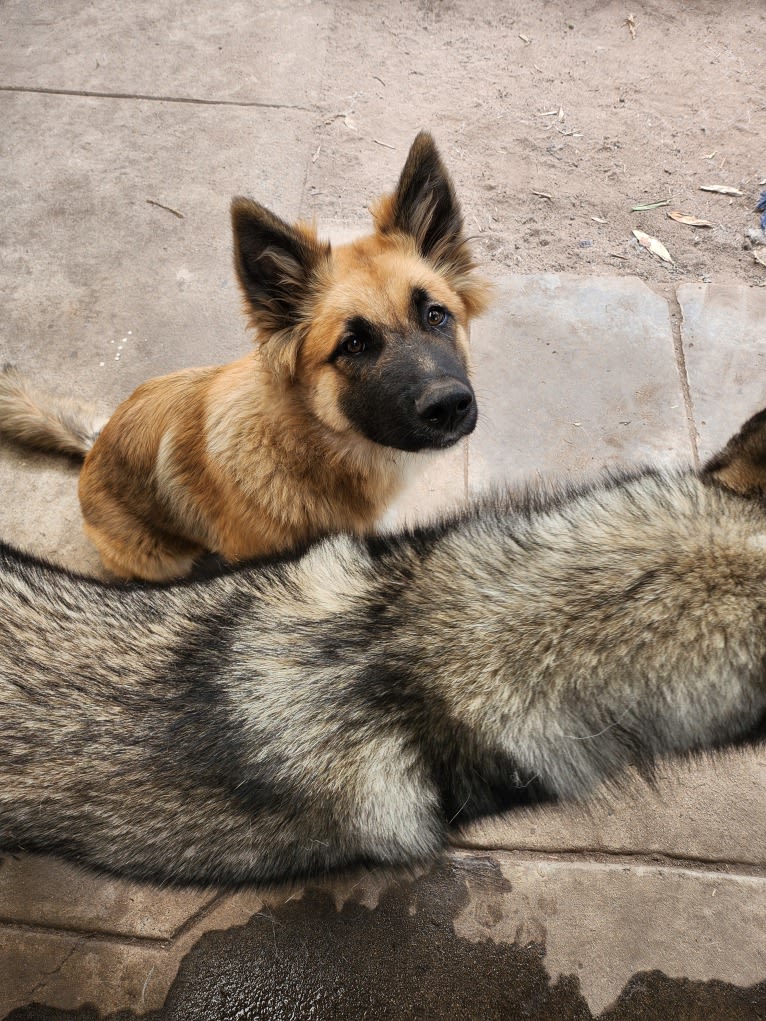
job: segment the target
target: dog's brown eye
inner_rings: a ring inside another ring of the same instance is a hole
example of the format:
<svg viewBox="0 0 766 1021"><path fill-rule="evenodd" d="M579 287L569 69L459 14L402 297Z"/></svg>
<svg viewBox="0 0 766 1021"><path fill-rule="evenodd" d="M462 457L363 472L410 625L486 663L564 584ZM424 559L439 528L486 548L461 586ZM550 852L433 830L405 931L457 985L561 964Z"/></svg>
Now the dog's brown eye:
<svg viewBox="0 0 766 1021"><path fill-rule="evenodd" d="M429 325L436 327L443 325L447 318L447 313L441 306L430 306L427 312L427 320Z"/></svg>
<svg viewBox="0 0 766 1021"><path fill-rule="evenodd" d="M361 353L365 348L365 341L358 337L353 335L346 338L341 345L341 350L346 354L353 355Z"/></svg>

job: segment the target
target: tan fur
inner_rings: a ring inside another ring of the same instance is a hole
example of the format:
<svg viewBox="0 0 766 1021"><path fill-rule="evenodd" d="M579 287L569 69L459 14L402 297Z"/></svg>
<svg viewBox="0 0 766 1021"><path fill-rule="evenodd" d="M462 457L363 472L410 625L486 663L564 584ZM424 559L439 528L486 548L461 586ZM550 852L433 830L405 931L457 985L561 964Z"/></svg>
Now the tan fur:
<svg viewBox="0 0 766 1021"><path fill-rule="evenodd" d="M44 394L30 381L17 372L13 366L6 365L0 373L0 406L2 410L2 428L27 446L56 450L76 456L84 456L91 447L107 419L93 405L69 398Z"/></svg>
<svg viewBox="0 0 766 1021"><path fill-rule="evenodd" d="M90 448L82 443L75 452L86 453L79 489L85 532L97 547L106 567L119 577L166 580L186 575L201 552L210 550L230 561L276 553L335 531L369 531L398 492L414 455L367 438L342 409L343 398L356 384L348 366L332 357L351 318L360 316L381 327L390 346L411 344L413 291L419 288L454 316L453 354L467 372L469 320L486 306L487 286L476 278L451 185L430 137L421 133L413 146L397 192L377 205L375 234L333 249L304 223L290 227L253 201L237 198L231 206L235 235L235 264L243 291L246 314L257 333L258 347L237 361L223 366L185 369L144 383L116 410ZM12 410L0 393L0 428L25 442L33 430L14 428ZM50 448L67 449L64 442L41 426L39 432ZM437 211L433 179L441 189Z"/></svg>
<svg viewBox="0 0 766 1021"><path fill-rule="evenodd" d="M87 532L107 564L117 574L163 580L177 575L187 556L209 548L231 561L272 553L336 530L340 507L348 530L361 532L374 522L401 484L404 455L365 440L356 434L326 429L319 417L293 400L294 388L279 382L257 350L234 363L211 370L186 370L145 383L114 413L85 462L78 487ZM162 533L182 530L190 545L186 551ZM169 444L159 457L162 441L166 436Z"/></svg>

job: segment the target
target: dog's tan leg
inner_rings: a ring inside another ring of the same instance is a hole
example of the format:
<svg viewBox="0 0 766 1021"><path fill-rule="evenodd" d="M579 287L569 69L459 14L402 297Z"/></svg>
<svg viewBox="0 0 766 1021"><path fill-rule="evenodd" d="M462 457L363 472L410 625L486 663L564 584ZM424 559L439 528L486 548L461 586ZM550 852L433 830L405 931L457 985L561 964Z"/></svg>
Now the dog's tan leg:
<svg viewBox="0 0 766 1021"><path fill-rule="evenodd" d="M177 539L166 539L146 530L136 520L135 527L126 531L126 541L122 541L113 534L108 534L87 522L83 525L85 533L96 547L106 569L119 578L127 580L168 581L185 577L190 573L196 558L202 552L201 548ZM127 522L122 522L123 529Z"/></svg>

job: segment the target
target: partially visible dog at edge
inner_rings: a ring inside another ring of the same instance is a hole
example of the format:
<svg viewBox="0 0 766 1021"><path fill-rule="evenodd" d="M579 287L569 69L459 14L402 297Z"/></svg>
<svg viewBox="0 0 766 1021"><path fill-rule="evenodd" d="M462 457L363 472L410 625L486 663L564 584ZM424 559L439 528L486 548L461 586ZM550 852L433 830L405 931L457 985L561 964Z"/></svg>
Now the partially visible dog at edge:
<svg viewBox="0 0 766 1021"><path fill-rule="evenodd" d="M60 854L97 869L165 882L270 884L360 866L410 866L436 855L452 831L466 822L528 801L583 796L603 782L618 781L628 766L649 769L655 756L762 740L766 715L766 416L763 411L702 472L642 470L604 477L577 490L515 492L436 525L398 536L329 536L300 556L242 567L207 580L169 585L104 586L0 546L0 846Z"/></svg>
<svg viewBox="0 0 766 1021"><path fill-rule="evenodd" d="M199 555L208 550L232 561L281 552L332 532L370 530L403 485L416 452L446 449L473 430L477 419L476 399L469 379L468 324L485 307L488 289L475 270L453 185L430 134L421 132L412 145L395 191L373 206L375 233L334 249L305 224L289 225L255 201L239 197L232 202L235 268L258 346L238 361L222 366L186 369L143 383L103 424L88 405L47 395L10 366L0 373L0 431L22 443L84 457L78 490L86 530L106 568L118 577L163 581L188 574Z"/></svg>

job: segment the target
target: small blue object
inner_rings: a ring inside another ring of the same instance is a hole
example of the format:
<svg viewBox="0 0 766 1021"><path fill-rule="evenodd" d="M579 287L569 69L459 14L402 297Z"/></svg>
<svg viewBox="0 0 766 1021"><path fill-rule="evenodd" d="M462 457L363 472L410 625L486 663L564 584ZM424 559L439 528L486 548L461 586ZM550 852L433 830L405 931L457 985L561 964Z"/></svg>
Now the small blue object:
<svg viewBox="0 0 766 1021"><path fill-rule="evenodd" d="M762 192L759 200L754 210L761 213L760 224L761 229L766 230L766 192Z"/></svg>

